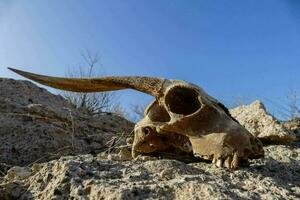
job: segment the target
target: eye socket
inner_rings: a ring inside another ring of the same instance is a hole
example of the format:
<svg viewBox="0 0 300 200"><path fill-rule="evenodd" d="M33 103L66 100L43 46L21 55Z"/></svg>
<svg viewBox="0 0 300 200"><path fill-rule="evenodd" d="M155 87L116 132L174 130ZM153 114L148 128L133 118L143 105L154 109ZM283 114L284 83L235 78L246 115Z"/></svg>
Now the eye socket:
<svg viewBox="0 0 300 200"><path fill-rule="evenodd" d="M146 113L146 115L152 120L150 121L159 122L169 122L171 118L170 117L168 113L165 108L156 101L155 101L147 108Z"/></svg>
<svg viewBox="0 0 300 200"><path fill-rule="evenodd" d="M182 114L187 115L191 114L195 112L199 109L201 108L201 103L198 99L198 93L194 89L185 87L183 86L177 86L172 88L168 91L168 92L165 97L165 102L170 111L177 114Z"/></svg>
<svg viewBox="0 0 300 200"><path fill-rule="evenodd" d="M145 127L144 129L143 127L143 132L145 135L149 135L151 131L151 128L147 127Z"/></svg>

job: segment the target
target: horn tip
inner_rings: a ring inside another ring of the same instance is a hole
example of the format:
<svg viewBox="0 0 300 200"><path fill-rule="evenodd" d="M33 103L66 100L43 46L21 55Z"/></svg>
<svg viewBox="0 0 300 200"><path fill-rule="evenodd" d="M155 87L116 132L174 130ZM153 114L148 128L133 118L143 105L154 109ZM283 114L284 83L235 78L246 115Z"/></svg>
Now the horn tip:
<svg viewBox="0 0 300 200"><path fill-rule="evenodd" d="M12 71L17 73L19 70L20 72L20 70L10 67L8 67L6 68Z"/></svg>
<svg viewBox="0 0 300 200"><path fill-rule="evenodd" d="M16 69L11 67L7 67L8 69L22 76L25 76L25 78L27 74L27 77L29 73L21 70Z"/></svg>

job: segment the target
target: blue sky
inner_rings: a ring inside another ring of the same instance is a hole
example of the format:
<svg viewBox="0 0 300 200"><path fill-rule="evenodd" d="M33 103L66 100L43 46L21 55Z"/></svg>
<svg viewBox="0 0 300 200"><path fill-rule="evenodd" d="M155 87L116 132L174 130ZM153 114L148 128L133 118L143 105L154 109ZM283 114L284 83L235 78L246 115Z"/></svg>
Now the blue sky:
<svg viewBox="0 0 300 200"><path fill-rule="evenodd" d="M157 76L175 79L182 79L198 84L213 96L230 106L239 101L247 103L255 99L263 99L271 112L277 115L283 104L287 104L286 97L292 90L299 93L300 89L299 79L300 69L300 2L296 0L250 0L246 1L234 0L228 1L218 0L187 0L113 0L109 1L91 0L82 1L62 0L43 1L37 0L26 1L22 0L0 0L0 77L22 78L5 69L9 66L13 66L25 70L48 75L64 76L68 68L72 67L76 68L81 61L80 52L87 49L92 52L97 52L101 54L104 75L140 75ZM151 98L137 92L120 92L120 99L125 106L135 103L147 103Z"/></svg>

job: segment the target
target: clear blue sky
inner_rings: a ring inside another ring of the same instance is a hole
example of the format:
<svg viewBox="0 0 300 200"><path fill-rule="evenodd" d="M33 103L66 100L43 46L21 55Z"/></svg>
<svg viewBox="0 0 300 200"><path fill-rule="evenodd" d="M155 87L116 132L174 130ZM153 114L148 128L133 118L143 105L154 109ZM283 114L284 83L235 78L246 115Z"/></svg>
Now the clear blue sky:
<svg viewBox="0 0 300 200"><path fill-rule="evenodd" d="M233 104L236 99L248 102L254 99L260 98L265 101L270 111L275 113L280 108L276 105L284 102L290 90L300 91L300 0L250 0L246 1L236 0L227 1L221 0L188 0L109 0L105 1L95 0L76 1L68 0L53 0L49 1L33 0L29 2L24 0L0 0L0 77L21 78L6 69L7 66L13 66L25 70L49 75L64 76L68 67L72 66L76 67L81 61L80 54L82 50L88 49L93 52L99 52L102 56L102 63L106 75L139 75L158 76L176 79L182 79L198 84L211 94L228 105ZM134 92L121 92L121 99L125 106L134 103L147 103L151 98L145 95ZM265 99L272 99L272 103Z"/></svg>

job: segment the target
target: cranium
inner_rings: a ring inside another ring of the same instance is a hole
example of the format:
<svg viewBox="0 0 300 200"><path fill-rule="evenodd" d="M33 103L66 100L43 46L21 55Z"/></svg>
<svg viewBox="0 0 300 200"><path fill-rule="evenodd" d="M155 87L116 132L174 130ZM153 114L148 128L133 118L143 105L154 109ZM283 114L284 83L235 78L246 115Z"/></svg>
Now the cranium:
<svg viewBox="0 0 300 200"><path fill-rule="evenodd" d="M220 167L235 168L239 166L239 161L254 158L262 157L264 153L261 142L256 137L252 135L232 117L230 115L226 107L209 95L201 88L185 81L146 77L116 77L82 78L78 79L68 78L61 78L45 76L9 68L13 71L25 77L45 85L64 90L79 92L96 92L117 90L131 88L151 95L156 98L146 109L142 120L136 124L132 153L133 157L143 154L149 154L162 151L173 151L178 150L188 153L192 153L196 156L207 158Z"/></svg>

